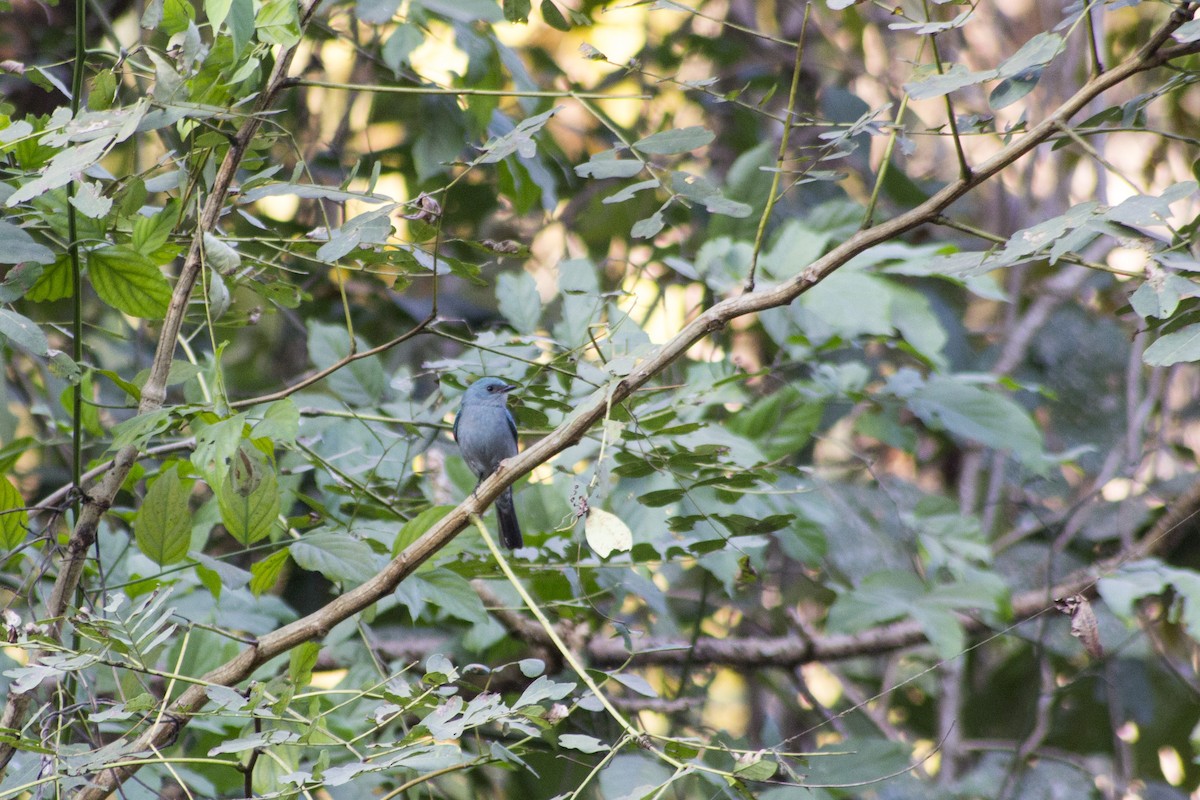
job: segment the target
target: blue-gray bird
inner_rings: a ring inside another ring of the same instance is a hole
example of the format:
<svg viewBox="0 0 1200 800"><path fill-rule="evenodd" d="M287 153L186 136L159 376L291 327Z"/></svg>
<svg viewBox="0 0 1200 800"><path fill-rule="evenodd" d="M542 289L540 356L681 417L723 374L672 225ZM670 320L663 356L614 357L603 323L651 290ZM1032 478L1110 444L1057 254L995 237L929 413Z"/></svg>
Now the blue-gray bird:
<svg viewBox="0 0 1200 800"><path fill-rule="evenodd" d="M515 422L507 407L508 393L518 387L493 377L483 377L471 384L464 393L459 411L455 419L453 433L466 463L481 481L493 473L501 461L518 454L517 431ZM502 492L495 502L502 544L509 549L522 547L523 540L514 505L512 490L510 486Z"/></svg>

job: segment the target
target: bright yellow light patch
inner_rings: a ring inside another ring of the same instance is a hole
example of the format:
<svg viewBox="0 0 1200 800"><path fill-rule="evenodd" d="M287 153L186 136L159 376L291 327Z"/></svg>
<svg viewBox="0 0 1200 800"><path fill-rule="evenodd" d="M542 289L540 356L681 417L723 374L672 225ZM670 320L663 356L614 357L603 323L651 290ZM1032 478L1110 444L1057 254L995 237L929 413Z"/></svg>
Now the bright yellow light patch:
<svg viewBox="0 0 1200 800"><path fill-rule="evenodd" d="M743 677L731 669L719 669L708 688L708 696L702 714L703 725L727 732L730 736L739 737L744 735L750 720L747 686Z"/></svg>
<svg viewBox="0 0 1200 800"><path fill-rule="evenodd" d="M836 677L826 668L822 665L817 663L810 663L801 666L801 672L805 682L811 694L822 706L831 707L841 699L842 693L842 686Z"/></svg>
<svg viewBox="0 0 1200 800"><path fill-rule="evenodd" d="M335 688L344 680L348 673L348 669L339 669L312 673L311 686L324 690L330 690Z"/></svg>
<svg viewBox="0 0 1200 800"><path fill-rule="evenodd" d="M444 86L451 86L456 78L466 72L468 61L466 54L455 45L453 31L450 26L431 20L429 24L430 35L412 52L410 62L416 72L433 83Z"/></svg>

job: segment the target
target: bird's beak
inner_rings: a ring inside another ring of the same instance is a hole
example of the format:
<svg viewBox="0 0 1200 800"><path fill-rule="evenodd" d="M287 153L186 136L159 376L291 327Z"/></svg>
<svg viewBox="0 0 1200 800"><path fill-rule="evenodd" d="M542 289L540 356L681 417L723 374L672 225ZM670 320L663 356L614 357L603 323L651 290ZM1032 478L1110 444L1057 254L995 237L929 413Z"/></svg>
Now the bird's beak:
<svg viewBox="0 0 1200 800"><path fill-rule="evenodd" d="M501 390L504 394L510 392L519 388L519 386L514 384L510 384L502 387Z"/></svg>

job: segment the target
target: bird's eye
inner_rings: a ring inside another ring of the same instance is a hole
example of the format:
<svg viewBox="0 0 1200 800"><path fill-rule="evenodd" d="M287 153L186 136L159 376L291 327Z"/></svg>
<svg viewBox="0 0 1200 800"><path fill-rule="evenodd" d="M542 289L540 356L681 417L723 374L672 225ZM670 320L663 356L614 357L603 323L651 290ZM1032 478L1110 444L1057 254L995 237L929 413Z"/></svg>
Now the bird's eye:
<svg viewBox="0 0 1200 800"><path fill-rule="evenodd" d="M495 388L494 386L488 386L487 389L489 392L493 392L494 394Z"/></svg>

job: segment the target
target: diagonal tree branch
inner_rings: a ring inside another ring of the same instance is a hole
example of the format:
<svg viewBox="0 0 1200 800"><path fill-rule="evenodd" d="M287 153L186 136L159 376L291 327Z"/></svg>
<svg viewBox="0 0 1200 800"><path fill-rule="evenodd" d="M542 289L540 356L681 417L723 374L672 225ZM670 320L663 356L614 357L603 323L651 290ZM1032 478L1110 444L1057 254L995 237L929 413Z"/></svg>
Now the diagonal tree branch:
<svg viewBox="0 0 1200 800"><path fill-rule="evenodd" d="M1135 75L1166 64L1171 59L1200 52L1200 41L1164 48L1172 32L1192 17L1194 6L1187 2L1177 7L1168 20L1129 60L1088 81L1050 116L967 174L942 189L921 205L886 222L861 231L812 264L799 275L781 285L726 299L710 307L626 375L614 375L612 384L597 391L552 433L502 466L457 507L368 581L336 598L326 606L271 633L203 677L203 683L233 685L249 677L257 667L304 642L323 636L335 625L393 592L396 586L467 526L471 515L478 514L508 486L577 441L616 403L625 399L682 356L697 341L739 317L789 304L859 253L939 218L953 203L1055 135L1059 127L1099 95ZM204 685L195 684L170 704L169 711L136 740L135 748L155 749L172 741L183 724L208 701ZM138 770L137 764L109 769L97 775L93 784L76 795L79 800L102 800Z"/></svg>

